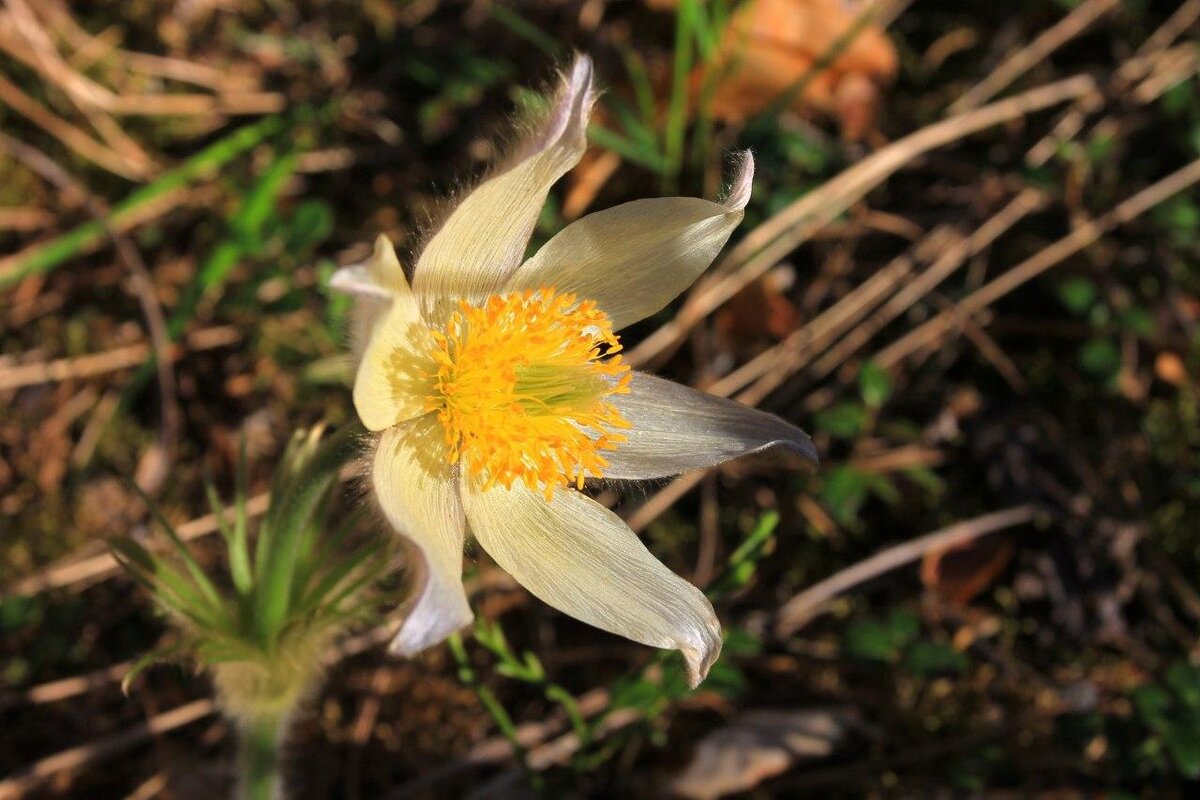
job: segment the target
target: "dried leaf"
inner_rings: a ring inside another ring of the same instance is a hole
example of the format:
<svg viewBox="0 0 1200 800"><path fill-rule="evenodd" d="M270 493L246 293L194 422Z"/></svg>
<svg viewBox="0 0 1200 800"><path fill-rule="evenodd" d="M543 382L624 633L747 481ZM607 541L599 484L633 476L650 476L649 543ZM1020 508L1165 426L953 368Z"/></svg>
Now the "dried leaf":
<svg viewBox="0 0 1200 800"><path fill-rule="evenodd" d="M800 328L801 313L785 293L794 279L791 271L779 269L771 272L752 283L732 298L716 316L716 331L723 349L737 356L747 351L751 351L766 343L782 340Z"/></svg>
<svg viewBox="0 0 1200 800"><path fill-rule="evenodd" d="M798 760L828 757L843 737L847 726L846 714L826 709L798 709L794 710L758 710L745 713L729 724L710 733L699 743L690 763L673 782L672 789L679 796L693 800L709 800L750 789L767 779L785 772Z"/></svg>
<svg viewBox="0 0 1200 800"><path fill-rule="evenodd" d="M873 127L880 87L893 79L897 70L897 56L893 46L878 26L867 24L855 30L865 5L834 0L754 0L743 5L732 18L722 41L720 68L725 71L714 97L713 116L730 122L742 121L766 109L772 102L807 78L807 85L789 102L792 109L802 113L819 111L837 116L848 139L859 139ZM809 74L830 53L838 53L819 74Z"/></svg>
<svg viewBox="0 0 1200 800"><path fill-rule="evenodd" d="M921 569L921 579L924 586L947 602L957 606L964 606L985 589L1004 571L1015 553L1015 547L1011 539L1003 536L992 536L978 539L949 548L931 551L924 556Z"/></svg>

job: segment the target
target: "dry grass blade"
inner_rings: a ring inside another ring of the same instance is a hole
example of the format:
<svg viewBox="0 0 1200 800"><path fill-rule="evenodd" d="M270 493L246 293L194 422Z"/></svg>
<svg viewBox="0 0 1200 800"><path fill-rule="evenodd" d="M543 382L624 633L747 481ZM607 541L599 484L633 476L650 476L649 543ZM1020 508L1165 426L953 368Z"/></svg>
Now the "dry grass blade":
<svg viewBox="0 0 1200 800"><path fill-rule="evenodd" d="M8 79L0 75L0 102L10 107L82 157L115 174L134 180L148 177L150 171L148 165L133 162L90 136L82 130L49 111L26 94Z"/></svg>
<svg viewBox="0 0 1200 800"><path fill-rule="evenodd" d="M582 742L574 732L570 732L528 751L527 768L539 772L564 762L580 749ZM468 800L483 800L487 798L509 798L517 791L525 774L524 770L515 768L506 771L467 795ZM614 711L605 717L596 727L593 734L597 741L615 732L631 725L643 717L643 711L626 708Z"/></svg>
<svg viewBox="0 0 1200 800"><path fill-rule="evenodd" d="M106 113L105 102L112 99L113 93L74 70L63 60L50 36L24 0L8 0L7 7L14 28L24 41L14 47L10 37L0 38L0 42L9 52L22 60L39 72L52 84L59 87L111 147L131 164L146 172L153 171L153 162L139 144L128 135Z"/></svg>
<svg viewBox="0 0 1200 800"><path fill-rule="evenodd" d="M887 549L834 575L790 599L779 610L774 629L775 635L781 638L791 636L810 621L828 601L849 589L885 573L918 560L926 553L936 549L953 547L987 534L1024 524L1034 519L1035 508L1025 505L985 515L957 523L948 527Z"/></svg>
<svg viewBox="0 0 1200 800"><path fill-rule="evenodd" d="M739 369L708 387L711 393L727 397L757 377L758 381L736 397L739 402L756 405L839 336L849 333L831 352L838 353L834 366L867 341L873 334L905 308L916 292L928 291L953 270L986 247L1019 219L1041 205L1041 195L1031 190L1021 194L968 238L950 244L948 231L935 231L915 246L912 255L902 255L792 336L761 354ZM678 476L630 514L626 521L634 531L640 531L702 481L704 472ZM892 291L911 270L915 261L926 260L936 253L942 254L922 277L905 287L872 318L862 319ZM894 302L896 297L902 297L903 303Z"/></svg>
<svg viewBox="0 0 1200 800"><path fill-rule="evenodd" d="M111 554L104 554L55 566L40 573L23 579L6 588L2 596L20 596L110 577L121 570ZM188 541L219 531L218 521L214 515L209 514L178 526L176 531L180 539ZM269 498L267 492L248 498L246 509L251 519L265 513ZM229 508L224 516L232 521L234 510Z"/></svg>
<svg viewBox="0 0 1200 800"><path fill-rule="evenodd" d="M1200 0L1186 0L1138 49L1134 56L1120 65L1109 82L1108 92L1113 95L1124 95L1131 85L1141 80L1154 71L1155 65L1164 55L1164 51L1200 17ZM1088 114L1094 113L1104 105L1103 92L1096 91L1076 101L1063 115L1048 134L1031 149L1026 158L1028 164L1035 167L1043 165L1053 156L1060 144L1078 135L1083 128Z"/></svg>
<svg viewBox="0 0 1200 800"><path fill-rule="evenodd" d="M94 219L104 227L129 275L131 285L141 307L151 341L160 392L161 426L160 444L165 462L169 465L178 435L181 417L178 403L175 378L168 352L170 344L165 318L155 291L154 281L138 249L130 239L114 230L108 223L110 210L105 203L82 187L62 168L38 149L0 133L0 143L33 170L63 193L72 192L83 197L85 206Z"/></svg>
<svg viewBox="0 0 1200 800"><path fill-rule="evenodd" d="M217 709L212 700L200 699L157 715L122 732L76 747L68 749L38 761L20 772L0 781L0 800L18 800L56 776L96 765L120 756L148 739L171 731L216 713Z"/></svg>
<svg viewBox="0 0 1200 800"><path fill-rule="evenodd" d="M0 208L0 230L7 230L25 232L31 232L47 228L55 222L56 216L52 213L43 209L34 207L25 207L11 208Z"/></svg>
<svg viewBox="0 0 1200 800"><path fill-rule="evenodd" d="M969 295L953 308L939 314L881 351L876 358L882 366L890 368L921 348L932 345L957 327L960 321L978 313L1003 296L1088 246L1118 226L1134 219L1165 200L1200 182L1200 160L1197 160L1133 195L1099 218L1083 225Z"/></svg>
<svg viewBox="0 0 1200 800"><path fill-rule="evenodd" d="M999 66L990 72L986 78L961 96L950 107L950 113L959 114L977 107L992 98L1033 67L1045 61L1049 55L1086 30L1095 22L1119 5L1119 0L1087 0L1076 7L1056 24L1045 30L1028 45L1010 56Z"/></svg>
<svg viewBox="0 0 1200 800"><path fill-rule="evenodd" d="M832 306L801 327L783 341L763 352L706 388L710 393L726 397L743 388L761 376L776 369L779 364L805 358L857 323L892 292L912 271L920 253L936 248L941 249L947 235L945 230L939 229L926 237L911 250L918 255L905 253L886 265Z"/></svg>
<svg viewBox="0 0 1200 800"><path fill-rule="evenodd" d="M1025 216L1047 206L1048 198L1039 190L1029 189L1022 192L1001 210L981 225L969 236L944 251L932 265L900 290L874 315L863 324L858 326L845 338L812 365L813 379L822 377L833 371L886 325L897 318L931 292L967 261L980 253Z"/></svg>
<svg viewBox="0 0 1200 800"><path fill-rule="evenodd" d="M755 229L723 259L708 279L698 286L674 320L663 325L629 353L630 363L647 364L657 359L678 343L690 328L776 264L780 259L896 172L923 154L980 131L1083 96L1095 89L1096 83L1091 76L1079 75L1039 87L1015 96L926 127L880 150L790 205Z"/></svg>
<svg viewBox="0 0 1200 800"><path fill-rule="evenodd" d="M36 363L7 366L0 365L0 392L46 383L82 379L139 366L153 351L148 343L137 343L97 353ZM167 362L178 360L187 352L197 352L229 346L241 340L243 334L234 326L220 326L197 331L188 336L186 347L178 345L169 347L166 352Z"/></svg>
<svg viewBox="0 0 1200 800"><path fill-rule="evenodd" d="M433 769L421 776L398 787L386 796L386 800L406 800L410 798L427 796L432 788L463 772L476 767L503 763L512 759L515 753L511 742L503 736L494 736L472 746L465 754ZM532 749L531 755L552 736L556 735L568 725L565 715L558 714L546 720L521 724L516 729L516 738L523 748ZM580 713L586 720L602 712L608 706L610 695L607 689L593 689L580 696L577 701Z"/></svg>
<svg viewBox="0 0 1200 800"><path fill-rule="evenodd" d="M91 61L106 53L124 62L125 70L137 70L214 89L218 94L180 93L117 93L82 74L60 55L51 37L42 27L35 13L21 0L12 0L7 14L0 13L0 49L39 72L47 80L61 88L117 150L128 157L150 166L150 158L104 114L150 116L167 115L262 114L279 112L287 105L282 93L262 91L255 80L227 74L215 69L181 59L120 51L110 46L99 47L100 39L73 30L79 49L76 54L92 49ZM62 28L69 13L58 7L54 12L37 9Z"/></svg>

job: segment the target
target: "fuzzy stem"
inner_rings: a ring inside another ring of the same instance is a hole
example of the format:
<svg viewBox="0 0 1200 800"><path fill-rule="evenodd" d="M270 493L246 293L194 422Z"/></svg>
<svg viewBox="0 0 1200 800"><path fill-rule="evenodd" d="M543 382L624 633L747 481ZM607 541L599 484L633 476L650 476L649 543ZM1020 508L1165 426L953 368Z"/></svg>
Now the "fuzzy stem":
<svg viewBox="0 0 1200 800"><path fill-rule="evenodd" d="M240 779L239 800L281 800L283 796L279 762L281 739L286 726L286 721L272 717L242 724L239 730L239 765Z"/></svg>

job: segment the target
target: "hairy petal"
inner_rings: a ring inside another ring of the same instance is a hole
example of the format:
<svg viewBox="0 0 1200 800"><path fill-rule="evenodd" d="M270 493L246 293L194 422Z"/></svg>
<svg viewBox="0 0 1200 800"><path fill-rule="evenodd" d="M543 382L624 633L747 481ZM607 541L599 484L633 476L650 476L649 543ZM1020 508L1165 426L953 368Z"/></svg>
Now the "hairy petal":
<svg viewBox="0 0 1200 800"><path fill-rule="evenodd" d="M580 55L565 80L551 112L540 129L519 153L516 165L488 179L467 195L427 244L418 261L414 277L414 287L426 310L434 316L443 316L456 298L476 299L495 292L522 259L531 234L551 186L580 160L586 146L586 128L594 98L591 60Z"/></svg>
<svg viewBox="0 0 1200 800"><path fill-rule="evenodd" d="M618 516L574 489L558 488L551 501L518 483L511 490L496 486L485 491L470 481L463 481L464 505L471 530L484 549L520 583L541 600L584 622L647 645L680 650L685 655L693 687L704 678L721 649L720 626L710 602L700 591L660 563Z"/></svg>
<svg viewBox="0 0 1200 800"><path fill-rule="evenodd" d="M614 329L620 329L655 313L690 286L711 263L742 219L755 167L748 151L742 158L727 201L722 203L683 197L636 200L586 216L564 228L513 274L505 288L509 290L536 289L545 285L595 301L611 318Z"/></svg>
<svg viewBox="0 0 1200 800"><path fill-rule="evenodd" d="M431 392L429 376L431 370L429 328L424 322L416 299L396 261L396 271L388 276L391 302L381 314L375 307L380 301L364 296L357 311L372 316L363 320L355 320L355 329L368 328L367 342L357 369L353 392L354 405L365 427L373 431L381 431L424 413L426 398Z"/></svg>
<svg viewBox="0 0 1200 800"><path fill-rule="evenodd" d="M352 300L351 312L349 316L350 347L355 367L361 362L374 327L389 309L395 292L410 293L404 273L391 242L382 233L375 241L373 254L367 261L342 267L330 279L330 288L349 294Z"/></svg>
<svg viewBox="0 0 1200 800"><path fill-rule="evenodd" d="M374 492L389 523L406 540L418 571L416 599L391 645L392 652L409 656L439 642L473 620L462 584L462 568L465 522L457 480L448 462L442 456L442 429L434 415L426 415L383 433L374 458L371 477Z"/></svg>
<svg viewBox="0 0 1200 800"><path fill-rule="evenodd" d="M365 262L350 265L340 268L330 279L330 287L348 294L375 298L390 299L398 291L407 292L409 287L393 245L387 237L381 234L375 240L372 256Z"/></svg>
<svg viewBox="0 0 1200 800"><path fill-rule="evenodd" d="M631 424L626 440L604 455L608 463L603 476L618 479L653 479L714 466L722 462L744 456L769 452L791 462L818 461L817 453L808 434L777 416L650 375L634 372L628 394L614 395L608 398Z"/></svg>

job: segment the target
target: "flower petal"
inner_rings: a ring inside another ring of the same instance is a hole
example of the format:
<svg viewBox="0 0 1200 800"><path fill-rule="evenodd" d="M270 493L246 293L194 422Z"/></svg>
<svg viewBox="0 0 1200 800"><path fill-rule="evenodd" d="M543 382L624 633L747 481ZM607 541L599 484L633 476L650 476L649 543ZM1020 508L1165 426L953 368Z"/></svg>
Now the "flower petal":
<svg viewBox="0 0 1200 800"><path fill-rule="evenodd" d="M396 291L408 291L408 284L392 244L388 238L381 234L375 240L373 254L366 262L346 266L339 269L330 279L330 287L348 294L377 298L390 299Z"/></svg>
<svg viewBox="0 0 1200 800"><path fill-rule="evenodd" d="M594 98L591 60L580 55L562 87L552 111L536 135L519 151L516 165L488 179L467 195L427 244L418 261L413 284L427 311L436 316L444 315L454 298L476 299L495 292L522 259L531 234L551 186L580 160L586 145L586 128Z"/></svg>
<svg viewBox="0 0 1200 800"><path fill-rule="evenodd" d="M637 200L591 214L567 226L517 269L506 285L507 290L537 289L544 286L596 301L618 330L657 312L692 284L712 262L742 218L749 197L754 168L753 157L745 153L726 203L716 203L696 198L679 197Z"/></svg>
<svg viewBox="0 0 1200 800"><path fill-rule="evenodd" d="M384 314L374 316L369 320L370 332L362 358L358 365L353 392L354 405L364 425L371 431L380 431L425 413L425 398L430 394L430 381L426 376L431 370L429 328L424 323L414 294L409 288L391 246L383 236L379 238L372 263L379 263L384 268L376 272L380 286L387 286L392 301ZM372 297L361 297L364 313L372 312L371 306L380 302Z"/></svg>
<svg viewBox="0 0 1200 800"><path fill-rule="evenodd" d="M697 589L660 563L618 516L574 489L559 488L551 501L517 482L511 490L498 486L485 491L464 480L464 505L471 530L484 549L520 583L541 600L584 622L647 645L681 650L686 658L692 685L700 683L721 650L720 626L709 600Z"/></svg>
<svg viewBox="0 0 1200 800"><path fill-rule="evenodd" d="M462 566L465 523L457 480L449 463L440 457L442 430L434 415L427 415L383 433L374 458L371 478L375 494L389 523L411 546L419 572L416 600L391 645L392 653L410 655L438 643L455 631L471 622L473 617L463 589Z"/></svg>
<svg viewBox="0 0 1200 800"><path fill-rule="evenodd" d="M619 479L653 479L713 466L730 459L775 450L794 463L806 460L817 463L818 457L811 440L803 431L774 415L643 373L634 372L628 394L612 395L607 398L631 424L626 441L617 445L615 450L602 453L610 465L604 468L604 477Z"/></svg>

